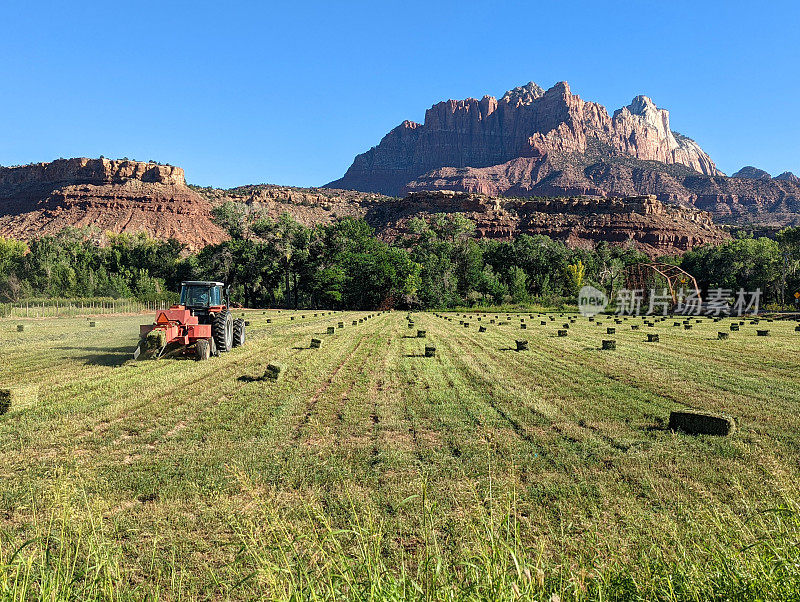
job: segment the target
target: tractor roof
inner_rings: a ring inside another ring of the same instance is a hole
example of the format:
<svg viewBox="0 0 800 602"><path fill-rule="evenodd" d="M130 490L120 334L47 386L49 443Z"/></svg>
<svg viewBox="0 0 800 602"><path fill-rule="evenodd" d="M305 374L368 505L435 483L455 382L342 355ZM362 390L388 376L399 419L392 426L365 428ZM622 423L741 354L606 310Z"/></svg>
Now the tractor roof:
<svg viewBox="0 0 800 602"><path fill-rule="evenodd" d="M204 286L225 286L223 282L207 281L184 281L180 284L183 286L189 285Z"/></svg>

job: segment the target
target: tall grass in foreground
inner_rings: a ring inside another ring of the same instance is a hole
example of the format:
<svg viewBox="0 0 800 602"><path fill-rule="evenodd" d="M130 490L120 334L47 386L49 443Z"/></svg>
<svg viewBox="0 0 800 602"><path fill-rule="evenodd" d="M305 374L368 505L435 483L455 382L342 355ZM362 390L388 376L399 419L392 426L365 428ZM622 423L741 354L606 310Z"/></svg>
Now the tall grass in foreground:
<svg viewBox="0 0 800 602"><path fill-rule="evenodd" d="M236 530L242 542L241 553L254 567L241 584L251 586L251 594L286 600L548 600L781 600L800 599L800 515L796 507L785 507L757 514L744 521L740 532L729 532L729 525L717 524L712 537L698 539L695 543L675 542L668 553L654 543L652 549L641 550L634 560L619 560L595 546L597 539L587 535L582 557L547 554L544 545L527 538L517 514L513 495L497 508L494 500L485 500L486 511L473 518L459 539L446 541L437 527L424 494L407 499L404 504L420 514L420 531L414 534L420 544L415 552L406 553L384 519L351 503L351 525L337 529L319 509L310 504L304 509L316 529L301 531L292 528L292 520L270 504L263 505L260 519L238 522ZM705 515L702 530L708 530L709 517Z"/></svg>
<svg viewBox="0 0 800 602"><path fill-rule="evenodd" d="M705 516L696 525L707 537L656 544L623 560L609 555L592 535L584 535L585 546L580 556L555 554L527 535L518 515L513 494L502 500L486 499L481 512L468 518L456 539L436 527L439 520L424 493L407 499L398 510L415 516L420 527L411 533L397 534L386 519L349 499L347 527L336 526L322 509L309 500L300 510L286 512L270 495L253 497L246 512L231 517L231 526L240 546L227 583L217 583L217 589L193 589L184 585L185 570L179 557L172 556L171 567L143 566L128 562L122 543L106 530L102 518L88 500L74 513L65 502L56 513L36 517L42 532L12 549L5 540L0 551L0 600L150 600L209 599L352 600L548 600L800 600L800 514L795 504L751 515L733 532L728 524L713 524L713 517Z"/></svg>
<svg viewBox="0 0 800 602"><path fill-rule="evenodd" d="M23 543L12 549L3 537L0 541L0 600L111 600L119 598L118 591L123 584L122 557L119 548L104 531L101 517L91 512L82 512L80 517L74 515L65 492L60 491L58 510L49 514L34 510L34 523L40 526L39 532Z"/></svg>

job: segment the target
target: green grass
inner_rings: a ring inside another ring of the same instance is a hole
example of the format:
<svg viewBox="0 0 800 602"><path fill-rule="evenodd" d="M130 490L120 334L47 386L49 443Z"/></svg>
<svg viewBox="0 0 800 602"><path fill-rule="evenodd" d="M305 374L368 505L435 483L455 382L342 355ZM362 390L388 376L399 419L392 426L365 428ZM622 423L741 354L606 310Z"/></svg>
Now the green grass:
<svg viewBox="0 0 800 602"><path fill-rule="evenodd" d="M797 361L800 339L791 322L746 324L725 342L715 336L730 323L706 320L687 332L668 321L633 331L628 320L607 336L608 317L598 327L579 317L566 338L556 337L562 318L543 326L525 314L528 330L520 330L518 316L502 326L488 324L493 314L447 314L452 322L428 313L414 314L415 329L407 329L405 312L386 313L351 327L367 311L319 315L309 312L245 311L251 323L246 346L203 363L188 360L128 361L147 316L97 316L91 329L86 318L0 319L0 388L12 386L15 401L0 422L0 600L388 599L401 600L574 600L784 600L800 598L800 381ZM736 434L725 438L682 435L665 429L670 410L687 406L730 414L738 421ZM268 362L287 366L279 381L261 379ZM530 351L512 352L515 338L529 339ZM615 338L617 351L600 351L604 338ZM425 343L437 346L436 358L423 358ZM324 339L321 349L309 349L312 336ZM755 328L770 328L771 337L756 337ZM660 343L645 343L649 332L659 333ZM341 320L347 327L324 335Z"/></svg>

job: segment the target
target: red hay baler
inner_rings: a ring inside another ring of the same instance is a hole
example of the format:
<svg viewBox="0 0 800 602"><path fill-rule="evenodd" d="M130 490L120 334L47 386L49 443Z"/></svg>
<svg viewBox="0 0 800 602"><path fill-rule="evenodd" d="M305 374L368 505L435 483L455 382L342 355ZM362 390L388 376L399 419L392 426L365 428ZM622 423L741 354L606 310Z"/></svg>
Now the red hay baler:
<svg viewBox="0 0 800 602"><path fill-rule="evenodd" d="M153 324L140 326L140 341L134 353L134 359L154 359L176 354L193 354L197 360L204 360L244 344L245 340L245 324L243 319L234 319L229 308L227 290L222 282L188 281L182 283L180 303L165 310L159 311Z"/></svg>

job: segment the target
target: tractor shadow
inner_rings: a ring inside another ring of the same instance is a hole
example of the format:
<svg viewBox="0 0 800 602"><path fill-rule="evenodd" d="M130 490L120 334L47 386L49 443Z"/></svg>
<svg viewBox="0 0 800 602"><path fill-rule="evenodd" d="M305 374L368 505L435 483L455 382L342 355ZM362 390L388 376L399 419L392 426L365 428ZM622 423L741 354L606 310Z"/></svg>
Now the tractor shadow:
<svg viewBox="0 0 800 602"><path fill-rule="evenodd" d="M76 356L71 359L81 361L86 365L95 365L111 367L118 367L123 365L127 362L133 360L133 353L136 346L129 346L108 348L84 347L62 346L54 349L69 351L80 351L99 352Z"/></svg>
<svg viewBox="0 0 800 602"><path fill-rule="evenodd" d="M237 378L238 381L248 383L257 382L261 382L267 380L262 376L258 377L247 375L242 375Z"/></svg>

